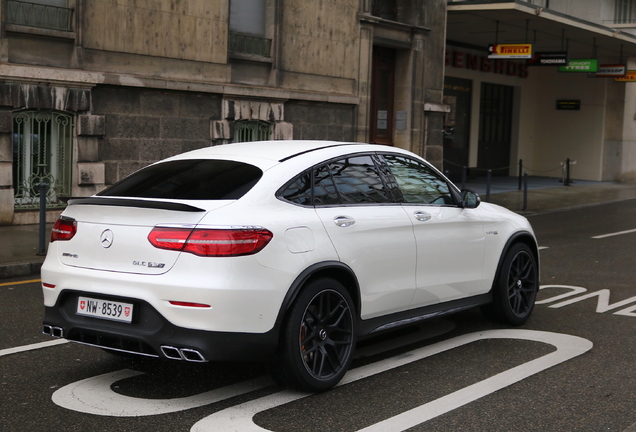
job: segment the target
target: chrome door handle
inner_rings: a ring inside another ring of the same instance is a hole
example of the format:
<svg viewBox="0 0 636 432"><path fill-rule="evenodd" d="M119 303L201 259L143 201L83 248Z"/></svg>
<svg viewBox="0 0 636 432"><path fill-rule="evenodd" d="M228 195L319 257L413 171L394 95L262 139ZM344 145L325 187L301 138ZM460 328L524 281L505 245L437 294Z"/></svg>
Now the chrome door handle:
<svg viewBox="0 0 636 432"><path fill-rule="evenodd" d="M355 219L345 216L338 216L334 218L334 222L337 226L342 227L347 227L351 226L355 223Z"/></svg>
<svg viewBox="0 0 636 432"><path fill-rule="evenodd" d="M432 217L432 215L424 211L418 211L414 212L414 215L417 220L420 221L424 222L430 220Z"/></svg>

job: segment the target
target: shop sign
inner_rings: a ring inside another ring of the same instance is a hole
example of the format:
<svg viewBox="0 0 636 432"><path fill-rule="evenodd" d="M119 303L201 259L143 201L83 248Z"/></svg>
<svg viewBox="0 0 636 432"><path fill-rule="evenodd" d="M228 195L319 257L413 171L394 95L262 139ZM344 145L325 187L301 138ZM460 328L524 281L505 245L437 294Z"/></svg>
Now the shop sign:
<svg viewBox="0 0 636 432"><path fill-rule="evenodd" d="M528 59L532 58L532 44L491 44L489 47L489 53L488 58L493 59Z"/></svg>
<svg viewBox="0 0 636 432"><path fill-rule="evenodd" d="M612 77L616 78L620 77L624 77L626 73L626 65L600 65L597 72L596 71L595 77Z"/></svg>
<svg viewBox="0 0 636 432"><path fill-rule="evenodd" d="M483 55L476 54L457 50L447 50L445 58L445 66L450 67L475 71L487 73L491 73L521 78L528 78L528 67L525 62L513 60L493 60Z"/></svg>
<svg viewBox="0 0 636 432"><path fill-rule="evenodd" d="M631 70L626 72L625 76L621 77L615 79L616 82L636 82L636 72L635 70Z"/></svg>
<svg viewBox="0 0 636 432"><path fill-rule="evenodd" d="M579 111L581 106L581 101L579 100L557 100L556 103L556 109L558 110Z"/></svg>
<svg viewBox="0 0 636 432"><path fill-rule="evenodd" d="M564 66L568 65L568 56L567 52L536 52L531 59L527 60L527 64L530 66Z"/></svg>
<svg viewBox="0 0 636 432"><path fill-rule="evenodd" d="M559 67L559 72L580 72L589 73L598 71L598 59L578 59L576 60L571 60L567 66L563 66Z"/></svg>

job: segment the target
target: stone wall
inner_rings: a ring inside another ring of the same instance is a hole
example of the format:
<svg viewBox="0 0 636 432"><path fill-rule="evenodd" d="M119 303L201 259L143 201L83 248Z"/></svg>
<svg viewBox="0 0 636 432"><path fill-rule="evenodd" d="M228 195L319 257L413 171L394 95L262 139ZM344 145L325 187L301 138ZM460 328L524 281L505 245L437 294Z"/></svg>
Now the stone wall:
<svg viewBox="0 0 636 432"><path fill-rule="evenodd" d="M351 105L344 105L321 103L315 103L296 101L290 101L285 104L285 121L293 125L293 139L322 140L355 141L355 107Z"/></svg>
<svg viewBox="0 0 636 432"><path fill-rule="evenodd" d="M191 93L117 87L98 87L93 90L93 114L105 116L105 135L99 144L99 158L105 165L105 185L112 184L133 172L153 162L177 154L211 145L210 134L210 121L221 117L222 100L217 94Z"/></svg>

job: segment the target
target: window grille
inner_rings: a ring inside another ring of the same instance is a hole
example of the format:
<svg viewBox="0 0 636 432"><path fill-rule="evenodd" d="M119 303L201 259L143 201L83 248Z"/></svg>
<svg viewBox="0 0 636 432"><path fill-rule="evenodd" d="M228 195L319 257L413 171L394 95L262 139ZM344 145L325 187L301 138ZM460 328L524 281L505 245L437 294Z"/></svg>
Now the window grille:
<svg viewBox="0 0 636 432"><path fill-rule="evenodd" d="M66 7L66 0L47 0L27 2L16 0L8 0L7 5L7 23L42 28L64 31L72 31L71 19L73 10Z"/></svg>
<svg viewBox="0 0 636 432"><path fill-rule="evenodd" d="M271 139L272 131L272 126L270 123L262 121L237 121L234 125L234 142L262 141Z"/></svg>
<svg viewBox="0 0 636 432"><path fill-rule="evenodd" d="M256 55L269 58L271 55L271 39L250 35L233 32L230 32L229 51L233 53Z"/></svg>
<svg viewBox="0 0 636 432"><path fill-rule="evenodd" d="M617 24L624 24L633 23L636 21L634 15L634 0L615 0L615 5L614 22Z"/></svg>
<svg viewBox="0 0 636 432"><path fill-rule="evenodd" d="M23 111L14 115L12 135L13 139L13 170L14 204L16 209L27 209L38 208L40 199L39 188L40 183L44 182L48 185L46 201L48 208L63 207L64 203L59 200L60 197L67 197L71 196L72 166L73 118L69 115L55 112Z"/></svg>

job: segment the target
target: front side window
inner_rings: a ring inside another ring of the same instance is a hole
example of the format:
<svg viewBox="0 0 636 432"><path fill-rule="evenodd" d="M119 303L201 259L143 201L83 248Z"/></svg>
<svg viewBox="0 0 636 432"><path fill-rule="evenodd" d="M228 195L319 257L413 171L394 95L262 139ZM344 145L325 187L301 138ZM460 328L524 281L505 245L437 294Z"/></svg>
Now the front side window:
<svg viewBox="0 0 636 432"><path fill-rule="evenodd" d="M67 197L71 195L72 152L73 132L73 118L69 115L61 113L40 111L23 111L14 115L12 131L13 145L13 172L14 200L15 208L38 208L40 199L39 187L41 183L45 183L47 192L46 199L48 207L64 206L59 197Z"/></svg>
<svg viewBox="0 0 636 432"><path fill-rule="evenodd" d="M216 160L180 160L160 163L152 165L133 174L98 194L98 196L113 196L143 198L204 200L232 200L240 198L252 188L262 176L262 171L257 167L236 161Z"/></svg>
<svg viewBox="0 0 636 432"><path fill-rule="evenodd" d="M428 204L439 205L456 205L452 195L447 181L431 168L421 162L406 156L398 155L384 155L384 159L395 179L403 196L406 203Z"/></svg>
<svg viewBox="0 0 636 432"><path fill-rule="evenodd" d="M7 24L13 24L64 31L72 31L71 19L73 10L68 7L67 0L31 0L27 1L17 0L8 0L7 5Z"/></svg>

